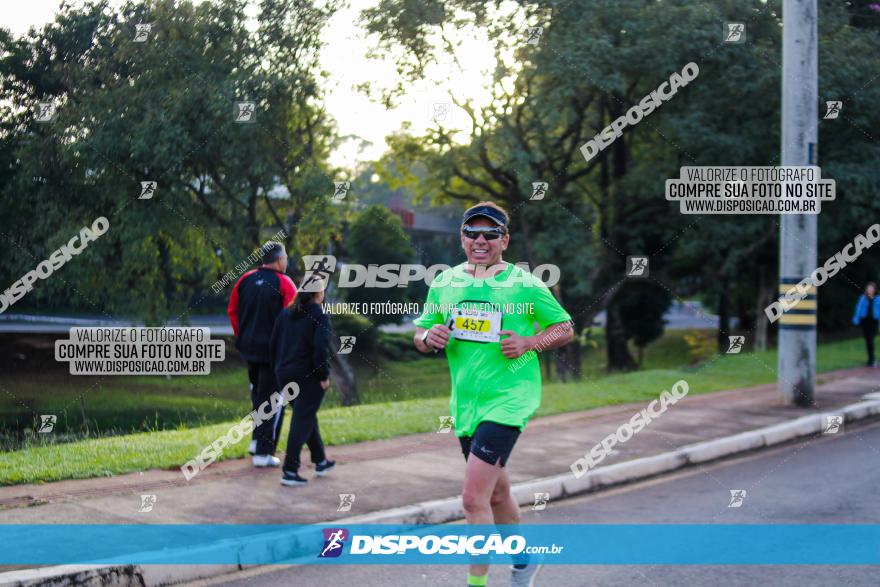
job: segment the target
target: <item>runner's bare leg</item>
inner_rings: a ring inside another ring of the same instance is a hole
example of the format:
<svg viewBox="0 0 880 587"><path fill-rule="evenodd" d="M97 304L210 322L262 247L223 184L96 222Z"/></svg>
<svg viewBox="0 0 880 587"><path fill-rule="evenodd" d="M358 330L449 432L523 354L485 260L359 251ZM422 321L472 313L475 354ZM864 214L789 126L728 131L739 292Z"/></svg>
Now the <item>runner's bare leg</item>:
<svg viewBox="0 0 880 587"><path fill-rule="evenodd" d="M463 506L468 524L491 525L495 523L492 502L492 497L499 480L504 471L498 463L491 465L474 456L468 455L463 492ZM469 571L471 575L486 575L488 571L488 564L472 564Z"/></svg>
<svg viewBox="0 0 880 587"><path fill-rule="evenodd" d="M511 484L506 468L502 468L498 480L495 485L495 489L492 494L490 502L493 513L495 524L520 524L520 509L518 505L511 494Z"/></svg>

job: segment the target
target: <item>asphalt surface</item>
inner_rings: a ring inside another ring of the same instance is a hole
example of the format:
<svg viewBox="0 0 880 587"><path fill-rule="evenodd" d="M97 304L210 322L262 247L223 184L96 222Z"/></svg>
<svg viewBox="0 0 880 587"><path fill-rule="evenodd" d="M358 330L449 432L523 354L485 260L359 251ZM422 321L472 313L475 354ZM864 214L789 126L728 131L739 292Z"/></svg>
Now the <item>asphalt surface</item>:
<svg viewBox="0 0 880 587"><path fill-rule="evenodd" d="M550 503L545 511L523 510L523 523L716 523L720 524L851 523L880 523L877 493L880 482L880 422L850 427L841 433L795 443L724 462L593 495ZM638 586L742 586L765 585L801 587L825 585L877 586L880 582L880 567L870 566L568 566L547 565L542 571L536 585L570 587L633 585ZM284 568L256 568L233 575L195 582L189 586L266 587L280 585L311 586L341 585L363 587L426 585L435 586L465 586L466 568L457 566L372 565L321 567L304 565ZM509 586L509 569L497 565L490 570L489 586ZM730 489L746 489L746 497L741 507L730 508Z"/></svg>

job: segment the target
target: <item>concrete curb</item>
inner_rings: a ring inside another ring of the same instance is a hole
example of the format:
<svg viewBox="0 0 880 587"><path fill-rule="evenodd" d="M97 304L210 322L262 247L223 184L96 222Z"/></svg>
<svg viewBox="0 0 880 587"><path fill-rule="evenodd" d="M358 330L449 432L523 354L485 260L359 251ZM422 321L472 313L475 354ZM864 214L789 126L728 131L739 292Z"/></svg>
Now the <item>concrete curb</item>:
<svg viewBox="0 0 880 587"><path fill-rule="evenodd" d="M533 505L535 493L548 493L551 500L578 495L675 471L686 467L780 444L795 439L822 433L828 416L844 416L844 423L880 416L880 393L865 395L869 400L846 406L836 411L805 416L786 422L730 436L685 446L669 452L596 468L577 478L571 473L536 479L514 485L512 492L519 505ZM251 565L234 564L214 565L141 565L112 564L108 565L65 565L0 573L0 587L21 587L87 585L91 586L108 585L155 587L235 572ZM328 522L319 525L343 526L349 524L433 525L464 519L460 495ZM247 541L228 540L200 548L198 550L247 552L251 561L255 551L265 556L267 564L279 564L271 546L279 539L278 532L248 537ZM181 561L186 559L188 549L181 552ZM167 560L168 552L162 552L162 560Z"/></svg>

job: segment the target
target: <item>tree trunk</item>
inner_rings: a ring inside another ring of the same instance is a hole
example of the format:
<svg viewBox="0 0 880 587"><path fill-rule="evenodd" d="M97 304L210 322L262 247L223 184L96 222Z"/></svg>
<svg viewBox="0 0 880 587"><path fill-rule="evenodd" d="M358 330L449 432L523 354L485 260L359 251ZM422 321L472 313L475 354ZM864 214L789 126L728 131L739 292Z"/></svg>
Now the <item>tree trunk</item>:
<svg viewBox="0 0 880 587"><path fill-rule="evenodd" d="M738 318L738 323L736 327L740 332L745 331L753 331L755 326L755 321L750 308L750 302L745 295L737 295L737 307L736 314Z"/></svg>
<svg viewBox="0 0 880 587"><path fill-rule="evenodd" d="M608 361L607 368L608 372L619 371L630 371L636 369L636 364L628 349L624 331L618 317L618 309L616 304L612 301L606 308L606 334L607 356Z"/></svg>
<svg viewBox="0 0 880 587"><path fill-rule="evenodd" d="M728 288L725 280L722 280L719 298L719 304L718 308L719 322L717 336L718 352L722 354L726 353L729 345L728 337L730 334L730 308Z"/></svg>
<svg viewBox="0 0 880 587"><path fill-rule="evenodd" d="M579 344L576 337L572 342L562 347L555 350L555 360L557 377L559 381L564 382L571 380L575 381L580 380L580 353ZM565 302L561 293L561 284L557 284L553 289L554 292L561 305L566 306ZM576 324L576 320L572 320L572 326L575 332L579 332L578 328Z"/></svg>
<svg viewBox="0 0 880 587"><path fill-rule="evenodd" d="M340 355L333 351L330 358L331 368L331 380L339 398L341 405L346 406L356 405L360 404L354 372L346 356Z"/></svg>
<svg viewBox="0 0 880 587"><path fill-rule="evenodd" d="M263 243L260 242L260 223L257 217L257 201L258 197L256 188L253 188L248 197L248 209L247 232L251 240L250 246L259 246Z"/></svg>
<svg viewBox="0 0 880 587"><path fill-rule="evenodd" d="M608 150L600 154L600 202L599 207L600 235L604 242L613 242L614 223L620 220L614 217L614 203L611 191L611 173L617 179L625 173L625 149L621 150L623 137L619 137L611 151L614 155L610 170ZM607 371L627 371L635 369L636 365L628 349L624 332L617 314L618 310L614 300L614 293L606 294L606 324L605 331L606 337ZM614 260L608 260L603 254L606 269L601 273L602 277L598 281L605 289L620 278L613 275ZM603 98L600 109L602 120L610 104ZM613 105L610 109L613 121Z"/></svg>
<svg viewBox="0 0 880 587"><path fill-rule="evenodd" d="M575 339L570 343L560 348L556 349L556 361L558 378L560 382L577 381L581 380L581 352L579 340Z"/></svg>
<svg viewBox="0 0 880 587"><path fill-rule="evenodd" d="M164 302L160 308L154 307L147 311L147 314L154 319L158 319L160 315L164 316L167 309L174 305L175 282L171 269L171 253L164 235L159 234L156 239L159 256L159 267L163 282Z"/></svg>
<svg viewBox="0 0 880 587"><path fill-rule="evenodd" d="M758 288L756 299L757 304L755 322L755 336L754 347L755 351L763 351L767 349L768 343L768 337L769 321L764 312L764 308L769 304L773 296L775 284L772 280L768 280L768 273L772 278L772 272L768 272L764 266L759 267Z"/></svg>
<svg viewBox="0 0 880 587"><path fill-rule="evenodd" d="M558 376L557 381L563 383L569 381L569 372L564 358L565 347L554 349L553 353L556 365L556 369Z"/></svg>
<svg viewBox="0 0 880 587"><path fill-rule="evenodd" d="M531 229L529 221L525 213L524 212L518 220L522 238L523 246L526 256L526 260L529 265L529 270L534 271L536 264L536 259L533 247L533 239L531 233Z"/></svg>

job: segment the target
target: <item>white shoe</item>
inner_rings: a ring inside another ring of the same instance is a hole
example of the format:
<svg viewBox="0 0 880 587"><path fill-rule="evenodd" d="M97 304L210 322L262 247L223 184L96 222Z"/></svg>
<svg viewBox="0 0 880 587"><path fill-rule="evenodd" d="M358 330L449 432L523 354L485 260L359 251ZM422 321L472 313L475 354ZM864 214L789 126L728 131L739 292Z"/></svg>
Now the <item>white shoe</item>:
<svg viewBox="0 0 880 587"><path fill-rule="evenodd" d="M252 440L249 445L248 452L248 454L252 455L256 455L257 442L256 440Z"/></svg>
<svg viewBox="0 0 880 587"><path fill-rule="evenodd" d="M537 563L533 562L523 569L517 569L511 565L511 587L534 587L536 583L536 579L539 572L542 568L543 564L539 562Z"/></svg>
<svg viewBox="0 0 880 587"><path fill-rule="evenodd" d="M281 463L280 459L272 455L255 455L252 460L254 467L262 468L269 467L280 467Z"/></svg>

